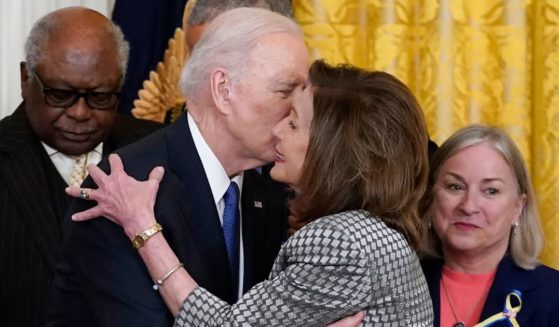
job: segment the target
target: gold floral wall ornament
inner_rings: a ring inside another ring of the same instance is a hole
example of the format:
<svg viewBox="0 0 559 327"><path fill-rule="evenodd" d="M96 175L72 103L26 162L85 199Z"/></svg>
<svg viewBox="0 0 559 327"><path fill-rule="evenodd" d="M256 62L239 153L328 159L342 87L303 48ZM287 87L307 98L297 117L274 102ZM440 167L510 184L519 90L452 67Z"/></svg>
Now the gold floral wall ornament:
<svg viewBox="0 0 559 327"><path fill-rule="evenodd" d="M303 29L307 45L313 58L325 58L331 63L348 63L364 68L390 72L405 82L415 93L424 110L431 137L440 144L457 129L473 123L483 123L498 126L507 131L518 145L528 163L540 207L547 242L541 258L544 263L559 269L559 0L325 0L319 1L293 0L295 16Z"/></svg>
<svg viewBox="0 0 559 327"><path fill-rule="evenodd" d="M183 27L176 29L174 35L168 42L168 47L165 51L163 61L158 63L155 71L151 71L148 80L144 81L143 87L138 93L138 98L134 102L134 107L132 110L132 115L138 118L152 120L160 122L171 121L175 121L184 110L186 101L179 85L182 69L188 59L188 50L185 37L188 27L187 19L190 14L195 0L188 1L183 14Z"/></svg>
<svg viewBox="0 0 559 327"><path fill-rule="evenodd" d="M188 57L185 42L185 37L182 29L177 28L173 37L169 42L168 48L165 52L163 61L158 63L155 71L150 71L150 78L143 83L143 88L138 93L139 98L134 101L134 107L131 112L135 117L145 119L161 122L165 122L169 109L171 112L171 121L177 118L185 103L185 99L178 85L182 68Z"/></svg>

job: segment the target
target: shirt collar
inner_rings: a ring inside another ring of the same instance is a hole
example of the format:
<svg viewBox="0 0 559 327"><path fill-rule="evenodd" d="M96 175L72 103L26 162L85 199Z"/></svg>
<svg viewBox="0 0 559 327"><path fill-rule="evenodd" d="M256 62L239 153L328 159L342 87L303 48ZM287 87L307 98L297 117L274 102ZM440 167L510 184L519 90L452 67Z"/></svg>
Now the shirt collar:
<svg viewBox="0 0 559 327"><path fill-rule="evenodd" d="M199 129L192 116L187 111L187 117L188 123L195 146L202 163L214 200L216 204L220 201L227 190L231 181L235 181L238 185L240 190L242 190L243 172L230 179L221 163L220 162L204 139Z"/></svg>
<svg viewBox="0 0 559 327"><path fill-rule="evenodd" d="M45 143L41 141L41 143L45 149L48 155L51 156L57 153L59 153L69 156L51 147ZM92 150L90 152L92 151L102 154L103 142L101 142Z"/></svg>

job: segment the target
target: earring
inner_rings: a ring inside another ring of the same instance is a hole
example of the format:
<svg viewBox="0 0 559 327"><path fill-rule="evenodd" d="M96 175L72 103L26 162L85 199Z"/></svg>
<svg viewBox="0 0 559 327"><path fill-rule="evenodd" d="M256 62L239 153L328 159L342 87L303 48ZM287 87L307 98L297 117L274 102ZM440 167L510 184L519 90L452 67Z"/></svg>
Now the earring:
<svg viewBox="0 0 559 327"><path fill-rule="evenodd" d="M518 227L519 229L519 223L517 220L512 226L512 233L513 235L517 235Z"/></svg>
<svg viewBox="0 0 559 327"><path fill-rule="evenodd" d="M432 220L433 219L429 218L428 223L428 229L432 229Z"/></svg>

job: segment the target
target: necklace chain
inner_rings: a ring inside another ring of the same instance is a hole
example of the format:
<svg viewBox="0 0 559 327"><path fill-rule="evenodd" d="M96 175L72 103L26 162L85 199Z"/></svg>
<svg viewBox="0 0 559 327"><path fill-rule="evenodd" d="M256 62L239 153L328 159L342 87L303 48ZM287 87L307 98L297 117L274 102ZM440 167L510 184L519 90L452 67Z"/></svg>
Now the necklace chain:
<svg viewBox="0 0 559 327"><path fill-rule="evenodd" d="M465 317L464 321L459 319L456 313L450 297L446 286L444 273L441 277L442 284L444 292L451 310L453 316L456 322L453 326L454 327L466 327L466 322L470 319L476 308L480 305L481 301L485 298L489 290L488 288L476 302L474 306L473 306Z"/></svg>

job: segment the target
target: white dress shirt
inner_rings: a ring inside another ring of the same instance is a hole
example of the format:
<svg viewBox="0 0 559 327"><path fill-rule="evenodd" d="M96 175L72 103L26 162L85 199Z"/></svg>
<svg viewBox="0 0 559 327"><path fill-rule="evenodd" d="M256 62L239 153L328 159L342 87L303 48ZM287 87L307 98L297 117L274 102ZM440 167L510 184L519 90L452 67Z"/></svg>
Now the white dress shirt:
<svg viewBox="0 0 559 327"><path fill-rule="evenodd" d="M240 200L242 195L243 176L242 172L230 179L224 168L206 142L200 132L194 120L188 112L187 114L188 123L195 146L202 163L204 170L210 186L219 217L221 225L223 225L223 212L225 204L223 198L231 182L235 182L239 187L240 194L239 201L239 225L240 229L239 234L239 264L238 299L242 296L244 276L244 256L242 230L242 212L240 204Z"/></svg>
<svg viewBox="0 0 559 327"><path fill-rule="evenodd" d="M41 142L46 151L57 170L68 185L70 182L70 175L73 167L75 163L75 159L71 156L65 154L49 146L43 142ZM102 157L102 151L103 143L100 143L91 151L87 154L86 165L93 164L97 165L101 161Z"/></svg>

